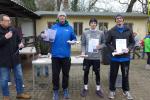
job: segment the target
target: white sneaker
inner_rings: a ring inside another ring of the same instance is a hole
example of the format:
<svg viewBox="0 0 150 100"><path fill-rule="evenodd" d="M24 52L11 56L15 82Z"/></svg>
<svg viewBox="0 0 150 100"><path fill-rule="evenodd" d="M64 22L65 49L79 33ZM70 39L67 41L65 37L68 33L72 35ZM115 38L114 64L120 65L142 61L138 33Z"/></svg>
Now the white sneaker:
<svg viewBox="0 0 150 100"><path fill-rule="evenodd" d="M110 92L108 96L109 99L114 99L115 97L115 92L111 91Z"/></svg>
<svg viewBox="0 0 150 100"><path fill-rule="evenodd" d="M22 87L24 88L25 86L23 83Z"/></svg>
<svg viewBox="0 0 150 100"><path fill-rule="evenodd" d="M150 65L148 63L146 66L145 64L145 69L146 69L150 70Z"/></svg>
<svg viewBox="0 0 150 100"><path fill-rule="evenodd" d="M123 95L126 96L127 99L129 100L133 100L133 98L130 92L128 91L123 92Z"/></svg>
<svg viewBox="0 0 150 100"><path fill-rule="evenodd" d="M12 82L8 82L8 86L12 85Z"/></svg>

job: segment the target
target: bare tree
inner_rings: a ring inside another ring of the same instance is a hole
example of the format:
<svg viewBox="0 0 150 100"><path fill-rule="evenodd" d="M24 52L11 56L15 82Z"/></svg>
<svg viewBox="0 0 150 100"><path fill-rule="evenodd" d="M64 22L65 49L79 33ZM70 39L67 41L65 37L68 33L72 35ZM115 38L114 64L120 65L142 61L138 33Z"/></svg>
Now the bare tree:
<svg viewBox="0 0 150 100"><path fill-rule="evenodd" d="M94 6L98 0L90 0L89 5L88 11L90 11Z"/></svg>
<svg viewBox="0 0 150 100"><path fill-rule="evenodd" d="M128 5L128 2L123 2L120 0L119 1L120 4L124 4Z"/></svg>
<svg viewBox="0 0 150 100"><path fill-rule="evenodd" d="M57 11L59 11L61 7L62 1L64 0L57 0Z"/></svg>
<svg viewBox="0 0 150 100"><path fill-rule="evenodd" d="M120 4L123 4L128 6L126 12L132 12L133 11L133 7L136 2L140 2L142 6L142 13L147 14L148 10L148 4L147 0L129 0L125 2L121 1L123 0L118 0ZM130 2L129 3L129 1L130 1Z"/></svg>
<svg viewBox="0 0 150 100"><path fill-rule="evenodd" d="M54 1L56 0L50 0L52 1L48 0L45 0L43 3L43 0L35 0L35 5L36 3L37 10L43 10L50 11L54 11L55 7L55 2ZM26 0L24 1L28 1L30 0Z"/></svg>
<svg viewBox="0 0 150 100"><path fill-rule="evenodd" d="M63 0L63 4L64 8L65 11L69 11L69 1L67 0Z"/></svg>
<svg viewBox="0 0 150 100"><path fill-rule="evenodd" d="M76 11L80 10L78 5L79 1L80 0L72 0L71 3L71 9L72 11Z"/></svg>
<svg viewBox="0 0 150 100"><path fill-rule="evenodd" d="M126 11L127 12L132 12L133 7L135 3L137 0L131 0Z"/></svg>
<svg viewBox="0 0 150 100"><path fill-rule="evenodd" d="M142 13L147 14L148 14L148 1L146 0L137 0L141 3L142 7Z"/></svg>

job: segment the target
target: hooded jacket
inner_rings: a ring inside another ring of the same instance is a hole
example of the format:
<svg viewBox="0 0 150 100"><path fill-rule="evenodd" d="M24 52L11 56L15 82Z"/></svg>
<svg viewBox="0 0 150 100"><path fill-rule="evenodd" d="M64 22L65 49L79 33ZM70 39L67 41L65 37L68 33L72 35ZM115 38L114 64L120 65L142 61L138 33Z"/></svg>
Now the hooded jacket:
<svg viewBox="0 0 150 100"><path fill-rule="evenodd" d="M118 27L116 26L111 29L107 32L107 36L105 37L107 37L106 41L106 45L111 48L111 50L113 53L115 49L116 51L116 39L126 39L127 41L126 40L127 44L127 48L130 50L133 48L135 43L133 35L133 31L128 27L124 25L122 32L120 32L118 31ZM129 58L130 57L129 53L125 53L121 55L117 55L113 57L117 58Z"/></svg>
<svg viewBox="0 0 150 100"><path fill-rule="evenodd" d="M50 28L56 31L56 34L54 42L52 42L52 46L51 50L52 49L51 51L52 57L56 57L61 58L70 57L71 51L71 45L67 42L68 40L73 41L71 40L76 40L76 38L73 28L69 25L68 21L65 21L65 24L61 24L57 19L56 24L55 24Z"/></svg>

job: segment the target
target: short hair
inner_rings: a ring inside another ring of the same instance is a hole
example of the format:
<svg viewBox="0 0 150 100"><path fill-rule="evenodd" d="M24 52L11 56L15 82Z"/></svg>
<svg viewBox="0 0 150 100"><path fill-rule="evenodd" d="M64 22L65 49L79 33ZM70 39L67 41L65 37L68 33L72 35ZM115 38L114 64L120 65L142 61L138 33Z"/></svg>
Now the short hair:
<svg viewBox="0 0 150 100"><path fill-rule="evenodd" d="M98 22L96 18L91 18L89 22L89 24L90 26L90 23L95 22L97 26L97 24Z"/></svg>
<svg viewBox="0 0 150 100"><path fill-rule="evenodd" d="M116 23L116 18L119 17L121 17L123 20L124 22L124 16L122 14L118 14L115 16L114 17Z"/></svg>
<svg viewBox="0 0 150 100"><path fill-rule="evenodd" d="M3 21L3 18L4 16L9 17L8 15L4 14L0 14L0 21Z"/></svg>

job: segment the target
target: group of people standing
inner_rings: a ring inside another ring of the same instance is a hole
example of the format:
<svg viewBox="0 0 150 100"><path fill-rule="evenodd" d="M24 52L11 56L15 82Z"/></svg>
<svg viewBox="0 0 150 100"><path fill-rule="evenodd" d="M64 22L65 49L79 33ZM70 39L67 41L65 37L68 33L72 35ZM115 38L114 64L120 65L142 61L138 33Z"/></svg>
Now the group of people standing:
<svg viewBox="0 0 150 100"><path fill-rule="evenodd" d="M96 79L96 93L98 97L104 98L104 93L101 85L100 76L100 58L101 54L100 53L102 49L106 46L110 48L111 52L114 53L111 57L110 62L110 66L109 89L109 93L108 98L113 99L115 98L115 91L116 89L115 84L118 72L119 66L121 66L122 76L122 87L123 93L127 98L128 100L132 100L133 98L130 93L129 82L130 57L130 53L135 43L133 36L133 32L132 29L124 25L124 17L118 13L115 18L116 25L111 29L104 35L104 31L97 30L97 26L98 22L96 18L91 18L89 22L90 29L86 31L82 34L81 41L81 54L82 56L86 55L83 62L83 72L84 70L83 80L84 86L80 93L82 97L88 96L88 75L91 66L95 73ZM49 49L52 58L52 72L53 94L53 100L59 100L59 78L61 70L62 72L62 80L63 96L65 100L70 98L68 86L69 84L69 73L71 65L71 45L75 44L77 40L73 28L69 24L66 13L61 11L58 14L56 22L51 28L51 32L53 32L53 41L51 38L51 33L45 32L39 36L44 40L51 40L51 49ZM9 72L10 68L13 69L15 78L16 85L17 97L15 98L22 99L29 99L32 97L28 93L24 93L22 85L23 85L23 77L22 70L19 58L19 54L18 50L24 46L21 41L15 32L10 26L10 19L8 15L1 14L0 19L0 81L2 89L3 100L10 100L8 88L8 82ZM117 51L116 44L117 40L126 41L126 47L119 52ZM37 52L41 55L41 49ZM149 39L150 37L146 37ZM147 41L149 40L144 40Z"/></svg>
<svg viewBox="0 0 150 100"><path fill-rule="evenodd" d="M104 93L101 85L100 78L100 58L101 54L100 53L103 48L103 47L107 46L111 49L112 53L116 51L116 39L122 39L126 40L126 48L122 51L126 51L125 52L121 52L111 57L110 70L109 86L110 92L108 97L111 99L115 99L115 89L116 91L115 84L119 67L121 65L122 74L123 74L122 80L122 85L123 93L127 98L128 99L132 100L133 98L130 93L129 84L129 74L130 56L129 52L133 47L135 43L133 35L133 31L128 27L124 25L124 18L123 16L118 14L115 18L116 25L106 33L104 35L104 31L97 30L97 26L98 22L96 18L91 18L89 22L90 29L85 31L82 35L81 38L81 53L82 57L85 55L83 63L83 72L84 70L83 81L84 85L83 88L80 93L82 97L84 97L88 95L88 76L90 68L91 66L92 68L95 73L96 79L96 95L102 98L104 97ZM55 38L52 43L51 47L52 65L52 72L53 92L53 100L59 100L59 75L62 68L62 81L63 95L64 99L69 99L70 97L68 88L69 78L69 73L71 64L70 53L70 49L71 45L75 44L75 42L67 42L68 40L72 41L76 41L77 40L74 32L72 28L68 23L66 13L64 12L60 12L57 17L57 21L56 22L51 28L51 29L56 31ZM41 35L42 39L49 37L50 33L46 33ZM46 40L50 40L52 39L48 39Z"/></svg>
<svg viewBox="0 0 150 100"><path fill-rule="evenodd" d="M133 52L133 56L132 54L131 59L135 59L135 54L138 58L138 59L142 58L143 60L146 52L147 56L147 64L145 65L145 69L150 69L150 54L149 56L150 50L150 37L149 39L150 35L150 33L149 31L141 41L140 38L139 38L137 33L135 31L133 34L135 42L135 44L132 50ZM140 54L141 52L141 56Z"/></svg>

